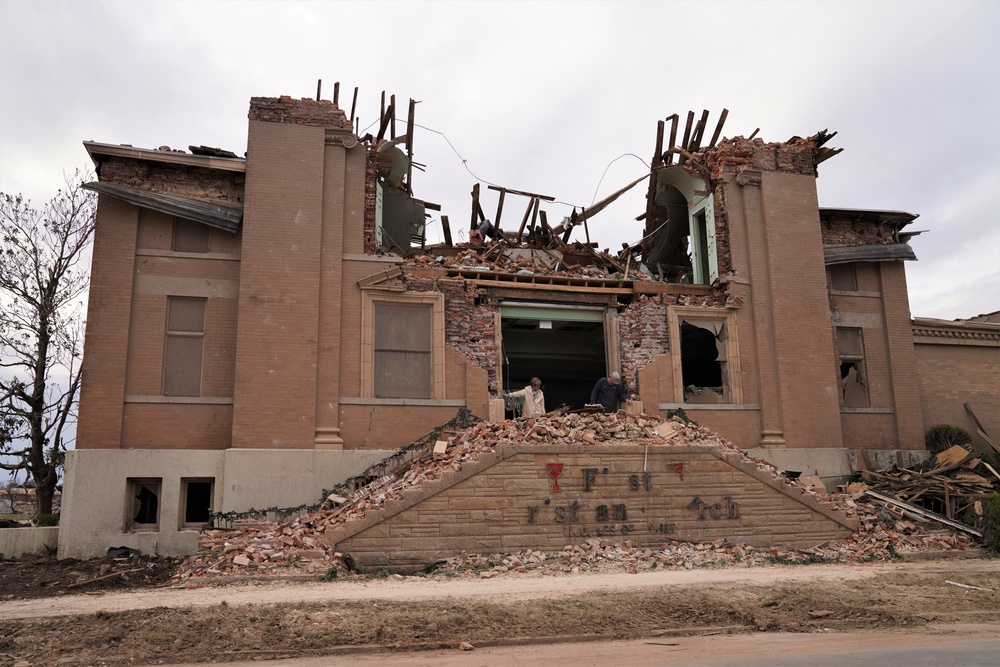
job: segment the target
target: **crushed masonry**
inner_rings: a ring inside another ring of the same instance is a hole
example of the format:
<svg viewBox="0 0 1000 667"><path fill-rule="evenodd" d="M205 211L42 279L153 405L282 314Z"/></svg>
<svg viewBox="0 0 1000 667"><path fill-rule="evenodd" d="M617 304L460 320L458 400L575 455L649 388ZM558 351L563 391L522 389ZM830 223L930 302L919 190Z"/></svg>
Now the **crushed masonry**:
<svg viewBox="0 0 1000 667"><path fill-rule="evenodd" d="M817 493L804 487L769 464L748 457L724 439L705 428L675 417L667 421L623 412L609 415L571 412L530 419L477 424L456 431L446 440L431 439L424 454L356 489L348 498L343 492L331 494L320 509L284 523L236 521L231 529L211 529L200 534L198 554L185 560L174 577L174 584L195 585L238 575L298 575L333 576L364 571L349 555L337 552L323 540L325 534L382 507L386 502L461 468L506 442L545 444L585 443L597 447L628 442L653 446L715 445L743 457L781 482L858 520L859 530L848 539L809 548L754 547L721 540L700 544L666 540L659 549L634 547L630 541L595 538L568 545L555 554L530 549L514 553L474 554L464 552L436 564L437 570L487 578L506 572L556 574L616 570L631 572L658 567L689 568L731 566L743 567L786 562L831 562L852 563L889 559L905 553L963 550L977 547L971 536L905 515L866 496L867 488L855 487L847 493ZM438 441L448 443L445 453L433 452Z"/></svg>

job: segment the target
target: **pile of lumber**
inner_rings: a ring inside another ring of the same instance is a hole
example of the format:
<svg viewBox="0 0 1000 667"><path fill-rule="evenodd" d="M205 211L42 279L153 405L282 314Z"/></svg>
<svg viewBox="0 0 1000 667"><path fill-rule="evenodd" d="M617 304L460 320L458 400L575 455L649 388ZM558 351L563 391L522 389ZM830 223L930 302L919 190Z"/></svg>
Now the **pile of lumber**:
<svg viewBox="0 0 1000 667"><path fill-rule="evenodd" d="M982 516L982 501L991 495L1000 491L1000 473L977 454L961 446L956 445L936 455L923 464L909 469L892 468L875 472L863 469L860 474L862 481L848 485L848 493L865 493L871 498L902 516L919 521L935 521L981 537L981 531L958 520L972 516Z"/></svg>

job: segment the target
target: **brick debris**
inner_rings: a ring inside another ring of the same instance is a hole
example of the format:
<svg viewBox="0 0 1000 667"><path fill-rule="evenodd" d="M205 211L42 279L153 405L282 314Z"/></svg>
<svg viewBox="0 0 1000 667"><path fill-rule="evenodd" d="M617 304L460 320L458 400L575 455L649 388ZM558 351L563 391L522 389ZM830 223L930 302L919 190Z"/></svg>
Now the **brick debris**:
<svg viewBox="0 0 1000 667"><path fill-rule="evenodd" d="M382 507L388 501L402 498L406 492L461 469L464 465L506 443L529 444L583 444L596 446L628 443L653 446L713 445L737 453L784 484L858 519L859 529L851 538L810 548L757 547L720 540L705 544L665 540L660 548L635 547L630 540L588 539L553 554L531 549L513 553L461 554L434 564L439 571L489 578L502 573L528 573L558 574L617 570L632 572L659 567L686 568L765 565L779 563L820 562L855 563L890 559L905 553L962 550L977 546L968 534L917 520L909 520L867 497L864 489L854 493L816 493L764 461L749 458L725 439L706 428L676 417L667 420L621 412L613 414L574 412L493 423L480 422L451 433L443 452L431 443L423 454L349 492L334 491L318 509L285 522L235 521L230 529L208 529L199 536L199 552L183 562L172 580L186 586L238 576L296 575L333 576L365 573L348 555L337 552L324 541L324 534Z"/></svg>

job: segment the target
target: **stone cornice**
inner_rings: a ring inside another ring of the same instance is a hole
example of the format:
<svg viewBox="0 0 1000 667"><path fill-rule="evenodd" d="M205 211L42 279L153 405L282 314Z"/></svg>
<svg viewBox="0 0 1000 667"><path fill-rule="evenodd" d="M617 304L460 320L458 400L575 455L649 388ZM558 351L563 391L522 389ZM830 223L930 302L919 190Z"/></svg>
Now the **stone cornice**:
<svg viewBox="0 0 1000 667"><path fill-rule="evenodd" d="M915 344L960 345L994 347L1000 347L1000 325L987 323L953 322L943 320L916 319L911 322Z"/></svg>

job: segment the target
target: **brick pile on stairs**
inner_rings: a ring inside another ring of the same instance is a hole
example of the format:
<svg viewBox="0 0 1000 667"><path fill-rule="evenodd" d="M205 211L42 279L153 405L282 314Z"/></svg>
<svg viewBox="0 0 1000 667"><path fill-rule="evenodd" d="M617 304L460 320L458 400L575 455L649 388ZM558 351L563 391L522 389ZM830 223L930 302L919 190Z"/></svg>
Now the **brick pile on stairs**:
<svg viewBox="0 0 1000 667"><path fill-rule="evenodd" d="M409 490L461 470L463 465L506 443L531 444L619 444L624 442L653 446L711 445L735 453L776 479L859 520L859 531L849 539L806 549L753 547L720 541L700 544L665 541L660 549L634 548L630 542L593 538L551 554L531 550L510 554L462 554L437 564L440 570L463 572L486 578L505 572L573 573L583 571L623 570L633 572L654 567L694 567L749 566L782 562L859 562L888 559L905 552L960 550L976 546L969 536L949 530L932 530L927 525L901 519L865 499L865 494L814 493L766 462L749 458L723 438L708 429L677 417L667 420L621 412L616 414L570 413L494 423L478 422L468 427L434 432L405 448L375 469L361 477L369 482L353 490L348 484L337 488L317 510L283 523L236 522L231 530L206 530L199 537L199 553L183 562L174 578L175 583L192 584L207 578L223 579L234 576L301 575L330 577L361 572L347 555L337 553L321 538L328 531L380 509L387 500L400 499ZM443 433L448 435L444 451L433 447ZM387 462L399 464L390 470Z"/></svg>

